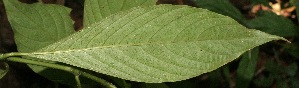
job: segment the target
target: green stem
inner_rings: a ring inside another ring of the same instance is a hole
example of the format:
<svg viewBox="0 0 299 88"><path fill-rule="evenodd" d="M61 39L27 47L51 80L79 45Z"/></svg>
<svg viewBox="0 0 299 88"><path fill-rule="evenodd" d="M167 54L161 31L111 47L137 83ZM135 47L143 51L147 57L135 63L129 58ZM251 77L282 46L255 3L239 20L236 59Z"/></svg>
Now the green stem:
<svg viewBox="0 0 299 88"><path fill-rule="evenodd" d="M79 77L79 75L75 75L75 79L77 83L77 88L82 88L81 83Z"/></svg>
<svg viewBox="0 0 299 88"><path fill-rule="evenodd" d="M5 55L1 53L0 56L0 60L5 59L4 56Z"/></svg>
<svg viewBox="0 0 299 88"><path fill-rule="evenodd" d="M30 54L28 53L21 53L17 52L14 52L10 53L0 54L0 60L1 60L11 57L22 56Z"/></svg>
<svg viewBox="0 0 299 88"><path fill-rule="evenodd" d="M48 63L37 61L27 59L16 57L10 57L6 59L9 61L22 63L31 64L38 65L52 68L61 70L66 71L72 73L76 75L76 74L80 74L85 77L89 78L99 83L105 87L108 88L116 88L116 86L108 82L103 79L99 78L95 76L85 72L81 72L80 70L67 66L56 64ZM0 57L1 60L3 58L1 57ZM77 81L77 78L76 79Z"/></svg>
<svg viewBox="0 0 299 88"><path fill-rule="evenodd" d="M97 82L102 84L104 86L108 88L118 88L116 86L108 82L106 82L106 81L95 76L85 72L82 72L81 75L83 75L83 76L93 80Z"/></svg>

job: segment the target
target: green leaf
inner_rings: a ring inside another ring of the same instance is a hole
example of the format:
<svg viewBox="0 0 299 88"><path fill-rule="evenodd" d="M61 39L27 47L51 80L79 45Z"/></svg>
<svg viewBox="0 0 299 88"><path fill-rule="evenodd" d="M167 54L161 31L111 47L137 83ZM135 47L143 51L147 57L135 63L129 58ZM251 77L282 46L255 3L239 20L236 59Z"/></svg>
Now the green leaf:
<svg viewBox="0 0 299 88"><path fill-rule="evenodd" d="M198 5L198 7L207 9L215 12L218 13L228 16L229 16L238 21L242 21L244 18L243 16L237 8L228 1L230 0L195 0L197 5Z"/></svg>
<svg viewBox="0 0 299 88"><path fill-rule="evenodd" d="M243 22L250 28L254 28L270 34L286 37L287 36L293 36L297 34L297 28L292 21L284 17L280 16L277 15L272 12L262 11L260 11L257 16L257 17L251 20Z"/></svg>
<svg viewBox="0 0 299 88"><path fill-rule="evenodd" d="M254 76L256 68L256 66L258 58L258 52L259 52L258 48L254 48L254 49L249 51L244 54L243 55L243 56L240 61L237 71L236 86L236 88L248 88L251 81Z"/></svg>
<svg viewBox="0 0 299 88"><path fill-rule="evenodd" d="M17 0L4 0L4 3L8 17L8 19L13 29L16 43L19 52L30 52L35 51L51 44L75 32L73 28L73 22L69 16L70 10L69 8L63 6L50 4L40 4L42 3L28 4L22 3ZM72 84L70 83L75 83L75 81L70 79L74 79L73 76L66 72L54 69L50 69L45 67L33 65L27 65L35 72L47 78L57 82L67 83ZM65 74L69 74L66 76L61 76ZM54 74L56 73L61 73L59 74ZM34 58L29 58L32 59Z"/></svg>
<svg viewBox="0 0 299 88"><path fill-rule="evenodd" d="M85 0L84 11L84 21L83 23L86 28L89 25L99 21L103 19L112 14L116 13L120 11L124 11L134 7L141 6L146 6L155 5L157 1L158 0Z"/></svg>
<svg viewBox="0 0 299 88"><path fill-rule="evenodd" d="M0 72L0 79L4 77L9 70L9 65L5 62L0 62L0 66L2 63L5 68L6 69L3 69L1 67Z"/></svg>
<svg viewBox="0 0 299 88"><path fill-rule="evenodd" d="M8 19L13 29L16 42L16 43L18 47L18 51L23 52L32 52L58 41L58 40L67 36L74 32L73 25L71 18L69 17L70 9L62 6L50 4L46 5L39 3L32 4L28 4L22 3L17 0L4 0L4 4L5 6Z"/></svg>
<svg viewBox="0 0 299 88"><path fill-rule="evenodd" d="M151 83L170 82L184 80L216 69L233 60L246 51L264 43L274 40L283 39L282 37L267 34L257 30L245 28L229 17L218 14L204 9L200 9L187 6L157 5L159 6L142 7L138 7L110 16L103 20L91 26L64 39L38 51L30 54L28 56L47 60L60 62L87 69L97 72L128 80Z"/></svg>

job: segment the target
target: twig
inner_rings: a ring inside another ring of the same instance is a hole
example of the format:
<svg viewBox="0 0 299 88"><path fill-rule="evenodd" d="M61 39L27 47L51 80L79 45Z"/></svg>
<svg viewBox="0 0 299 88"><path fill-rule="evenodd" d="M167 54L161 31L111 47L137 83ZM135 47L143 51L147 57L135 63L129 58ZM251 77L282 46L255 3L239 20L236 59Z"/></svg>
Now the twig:
<svg viewBox="0 0 299 88"><path fill-rule="evenodd" d="M38 61L31 60L18 57L10 57L6 59L9 61L23 63L37 65L48 67L61 70L69 72L75 74L80 74L85 77L89 78L99 83L105 87L108 88L116 88L116 86L108 82L103 79L97 77L88 73L84 72L83 72L80 70L67 66L57 64L49 63L42 62ZM76 77L76 80L78 84L78 82L79 78ZM79 86L81 86L81 83L79 83L78 85L77 83L78 87L79 88L80 88Z"/></svg>

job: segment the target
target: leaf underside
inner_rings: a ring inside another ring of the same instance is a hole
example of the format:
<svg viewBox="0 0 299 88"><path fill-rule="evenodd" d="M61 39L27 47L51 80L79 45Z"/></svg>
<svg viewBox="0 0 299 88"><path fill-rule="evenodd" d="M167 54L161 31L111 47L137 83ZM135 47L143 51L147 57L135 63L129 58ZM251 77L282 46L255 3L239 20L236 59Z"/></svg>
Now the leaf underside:
<svg viewBox="0 0 299 88"><path fill-rule="evenodd" d="M138 7L112 15L101 21L87 27L81 31L74 34L62 40L40 50L32 53L27 56L34 57L41 59L60 62L87 69L97 72L128 80L151 83L170 82L188 79L213 70L233 60L246 51L264 43L274 40L283 39L283 38L276 36L267 34L258 30L248 29L242 26L232 19L228 17L203 9L184 6L158 5L159 6L142 7Z"/></svg>
<svg viewBox="0 0 299 88"><path fill-rule="evenodd" d="M157 0L85 0L84 7L84 26L87 26L99 21L105 18L110 15L118 12L121 11L127 10L134 7L139 6L148 6L155 5L155 4Z"/></svg>

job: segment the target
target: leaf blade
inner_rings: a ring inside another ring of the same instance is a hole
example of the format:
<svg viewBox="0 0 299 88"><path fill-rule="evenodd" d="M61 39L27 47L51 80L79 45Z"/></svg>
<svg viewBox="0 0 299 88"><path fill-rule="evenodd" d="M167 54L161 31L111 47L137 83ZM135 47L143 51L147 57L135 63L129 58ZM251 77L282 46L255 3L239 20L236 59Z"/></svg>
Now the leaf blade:
<svg viewBox="0 0 299 88"><path fill-rule="evenodd" d="M18 51L25 52L30 52L35 51L53 43L73 33L74 33L73 24L71 18L67 15L69 15L70 9L62 6L56 5L42 5L41 3L29 4L22 3L16 0L4 0L4 3L9 21L13 29L16 42L16 43L18 47Z"/></svg>
<svg viewBox="0 0 299 88"><path fill-rule="evenodd" d="M73 22L70 17L69 14L71 10L68 8L63 6L51 4L46 4L38 3L30 4L22 3L17 0L3 0L8 17L8 19L13 29L16 43L19 52L32 52L38 50L55 42L75 32L73 28ZM65 76L61 76L69 73L54 69L50 69L46 67L28 64L28 65L34 72L47 78L53 81L60 82L72 85L72 84L76 85L74 80L71 75ZM35 58L30 58L22 57L24 58L33 60ZM54 74L58 72L59 74ZM50 62L53 63L55 62Z"/></svg>
<svg viewBox="0 0 299 88"><path fill-rule="evenodd" d="M155 4L157 0L86 0L84 4L84 23L83 21L85 27L89 26L89 25L101 20L110 15L118 12L121 11L127 10L134 7L139 6L144 6L155 5Z"/></svg>
<svg viewBox="0 0 299 88"><path fill-rule="evenodd" d="M200 9L183 6L159 5L160 6L142 7L137 7L125 12L120 12L92 25L88 28L58 42L29 55L31 57L36 57L45 60L56 61L87 69L120 78L133 81L153 83L170 82L187 79L213 70L233 60L239 56L244 52L254 47L273 40L284 39L277 36L267 34L257 30L250 30L242 26L232 19L228 17L214 13L204 9Z"/></svg>
<svg viewBox="0 0 299 88"><path fill-rule="evenodd" d="M244 18L240 11L228 0L215 0L211 1L207 0L195 0L197 5L199 6L197 7L204 8L205 8L215 12L218 13L228 16L232 17L234 19L240 22L240 21L244 20Z"/></svg>
<svg viewBox="0 0 299 88"><path fill-rule="evenodd" d="M251 81L254 76L256 68L257 63L259 56L258 58L259 49L257 48L255 48L251 50L246 52L241 59L237 70L236 84L236 88L244 88L248 87Z"/></svg>
<svg viewBox="0 0 299 88"><path fill-rule="evenodd" d="M0 63L2 66L2 63L5 68L6 69L0 69L0 79L1 79L6 75L9 70L9 66L6 62L2 62Z"/></svg>
<svg viewBox="0 0 299 88"><path fill-rule="evenodd" d="M285 37L294 36L298 33L297 30L298 29L292 22L292 21L281 16L279 16L271 12L261 11L260 11L254 19L244 21L245 25L250 28L254 28L270 34L281 36Z"/></svg>

